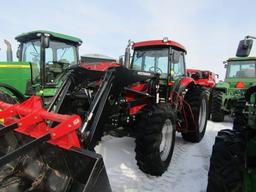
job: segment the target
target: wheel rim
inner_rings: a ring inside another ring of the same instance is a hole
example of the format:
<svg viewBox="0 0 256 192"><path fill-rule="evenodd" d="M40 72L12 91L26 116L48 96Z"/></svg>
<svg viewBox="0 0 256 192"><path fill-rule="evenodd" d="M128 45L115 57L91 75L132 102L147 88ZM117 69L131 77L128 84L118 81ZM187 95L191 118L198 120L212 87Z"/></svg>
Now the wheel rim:
<svg viewBox="0 0 256 192"><path fill-rule="evenodd" d="M173 136L173 127L172 123L170 119L167 119L164 124L163 128L162 129L162 134L160 148L159 146L161 160L164 161L168 158L172 144Z"/></svg>
<svg viewBox="0 0 256 192"><path fill-rule="evenodd" d="M200 134L204 129L207 116L207 112L206 108L207 104L206 106L206 101L207 100L203 99L202 100L199 111L199 119L198 117L199 130Z"/></svg>

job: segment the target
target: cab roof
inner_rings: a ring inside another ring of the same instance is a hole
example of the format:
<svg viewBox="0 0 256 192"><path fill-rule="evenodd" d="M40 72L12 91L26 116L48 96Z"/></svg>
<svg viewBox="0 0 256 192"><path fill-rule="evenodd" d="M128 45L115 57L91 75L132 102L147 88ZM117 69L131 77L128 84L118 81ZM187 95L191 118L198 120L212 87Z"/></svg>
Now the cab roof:
<svg viewBox="0 0 256 192"><path fill-rule="evenodd" d="M179 43L171 40L169 40L166 42L165 42L162 40L151 40L147 41L137 42L133 44L133 48L147 47L156 46L164 46L168 47L170 46L180 49L185 52L187 52L185 47Z"/></svg>
<svg viewBox="0 0 256 192"><path fill-rule="evenodd" d="M228 62L233 61L245 61L252 60L256 60L256 57L232 57L234 58L230 58L227 60Z"/></svg>
<svg viewBox="0 0 256 192"><path fill-rule="evenodd" d="M15 37L16 40L20 42L24 42L29 40L38 38L38 34L49 34L52 39L62 40L79 45L82 43L82 40L79 38L72 36L60 33L50 31L42 30L36 30L34 31L23 33Z"/></svg>

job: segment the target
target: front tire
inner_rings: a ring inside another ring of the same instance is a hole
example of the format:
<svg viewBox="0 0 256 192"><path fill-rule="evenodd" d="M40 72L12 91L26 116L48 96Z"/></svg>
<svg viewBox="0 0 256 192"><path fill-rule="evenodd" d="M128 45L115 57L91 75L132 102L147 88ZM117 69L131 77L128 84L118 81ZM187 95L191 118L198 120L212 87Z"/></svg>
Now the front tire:
<svg viewBox="0 0 256 192"><path fill-rule="evenodd" d="M218 134L215 140L215 143L213 147L212 155L210 161L210 166L208 176L208 181L207 192L241 192L243 188L243 176L245 168L245 149L246 147L245 138L242 132L239 132L231 130L221 130Z"/></svg>
<svg viewBox="0 0 256 192"><path fill-rule="evenodd" d="M167 169L170 163L172 156L174 147L175 139L175 135L176 119L171 107L169 104L165 103L166 104L156 104L152 106L148 106L142 109L142 113L139 119L138 127L138 133L135 141L136 143L136 148L135 148L137 164L140 169L144 172L151 175L157 176L161 176Z"/></svg>
<svg viewBox="0 0 256 192"><path fill-rule="evenodd" d="M185 96L185 100L189 105L192 111L192 114L188 112L187 113L187 120L190 124L190 131L192 132L182 133L182 135L183 139L190 142L200 142L201 140L204 136L206 130L208 115L209 108L208 97L208 91L206 90L202 87L194 87L189 90Z"/></svg>

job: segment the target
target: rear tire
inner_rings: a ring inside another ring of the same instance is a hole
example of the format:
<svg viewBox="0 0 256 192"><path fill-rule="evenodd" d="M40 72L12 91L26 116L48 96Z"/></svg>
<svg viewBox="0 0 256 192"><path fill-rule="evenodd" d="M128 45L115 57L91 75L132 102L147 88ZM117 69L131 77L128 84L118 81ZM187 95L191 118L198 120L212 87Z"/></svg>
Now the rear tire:
<svg viewBox="0 0 256 192"><path fill-rule="evenodd" d="M222 108L222 102L223 92L218 90L213 90L212 101L211 109L212 121L217 122L223 122L224 120L224 115L225 117L224 111L220 108Z"/></svg>
<svg viewBox="0 0 256 192"><path fill-rule="evenodd" d="M194 87L189 90L185 96L185 101L189 104L193 114L188 113L187 120L190 124L190 131L193 131L191 132L185 133L181 133L184 140L191 142L200 142L204 135L206 130L208 116L209 106L208 100L209 96L208 97L208 92L205 88L201 87Z"/></svg>
<svg viewBox="0 0 256 192"><path fill-rule="evenodd" d="M176 119L172 109L169 104L165 103L166 104L157 104L152 106L148 106L142 109L142 113L138 120L138 133L135 141L136 143L136 148L135 148L137 164L140 169L144 172L151 175L157 176L161 176L167 169L170 163L172 156L174 147L175 139L175 135Z"/></svg>
<svg viewBox="0 0 256 192"><path fill-rule="evenodd" d="M210 161L210 166L208 176L208 181L207 192L241 192L243 187L243 176L245 168L245 150L246 146L245 139L243 133L231 130L221 130L218 134L215 140L215 143L213 147L212 155Z"/></svg>
<svg viewBox="0 0 256 192"><path fill-rule="evenodd" d="M5 103L14 104L18 102L10 95L0 90L0 101L7 102Z"/></svg>
<svg viewBox="0 0 256 192"><path fill-rule="evenodd" d="M235 116L233 124L233 130L238 130L236 131L243 130L245 129L248 122L248 115L243 112L245 108L246 102L245 98L242 98L238 100L236 106L234 113L235 113Z"/></svg>

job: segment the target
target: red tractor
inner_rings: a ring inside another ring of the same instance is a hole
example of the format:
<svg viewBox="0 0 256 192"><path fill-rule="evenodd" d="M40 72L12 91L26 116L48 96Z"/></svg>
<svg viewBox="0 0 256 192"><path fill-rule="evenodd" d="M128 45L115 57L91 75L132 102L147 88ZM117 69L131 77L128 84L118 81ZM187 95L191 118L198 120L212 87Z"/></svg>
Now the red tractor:
<svg viewBox="0 0 256 192"><path fill-rule="evenodd" d="M0 189L4 191L11 188L15 191L24 191L28 190L41 191L63 191L67 192L76 191L110 191L109 184L101 157L94 152L94 148L100 140L102 136L114 131L121 132L125 135L135 137L136 148L135 148L137 164L140 169L146 173L157 176L162 175L167 169L171 160L175 142L175 131L181 132L183 139L190 142L200 142L204 135L206 130L208 110L208 90L196 84L193 78L187 76L185 64L186 49L180 44L165 38L163 40L145 41L127 45L125 57L125 66L116 65L104 71L88 69L80 66L73 66L69 68L62 85L53 99L47 110L43 110L37 97L32 97L24 103L13 105L0 102L0 118L4 118L4 123L0 133L1 137L0 148ZM133 47L133 57L130 63L130 47ZM15 169L7 169L12 166Z"/></svg>
<svg viewBox="0 0 256 192"><path fill-rule="evenodd" d="M209 88L213 88L215 86L216 82L216 74L213 73L213 72L206 70L191 69L187 69L187 72L188 76L192 77L195 81L196 84Z"/></svg>

